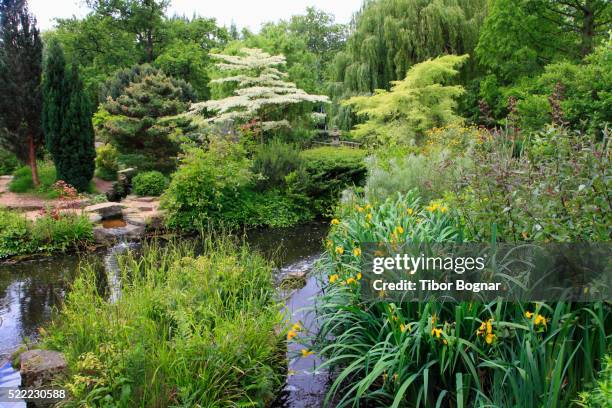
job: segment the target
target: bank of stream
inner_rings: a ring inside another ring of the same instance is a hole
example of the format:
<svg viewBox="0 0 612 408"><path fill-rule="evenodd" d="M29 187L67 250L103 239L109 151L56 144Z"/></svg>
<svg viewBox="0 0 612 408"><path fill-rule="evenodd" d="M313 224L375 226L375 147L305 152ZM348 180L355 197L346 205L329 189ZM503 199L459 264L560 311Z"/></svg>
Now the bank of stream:
<svg viewBox="0 0 612 408"><path fill-rule="evenodd" d="M12 264L8 263L0 264L0 368L0 382L15 381L15 372L8 369L6 358L22 343L36 341L39 329L45 327L52 317L53 311L60 306L82 262L92 264L107 276L109 296L118 296L120 283L114 279L112 272L115 254L126 250L135 244L121 243L112 248L92 253L64 254ZM322 240L327 232L327 225L323 223L311 223L291 228L279 229L260 229L247 232L246 240L253 249L259 251L277 266L277 281L281 282L282 276L299 274L311 270L322 250ZM319 362L314 356L304 359L295 358L301 347L290 343L288 353L288 372L287 383L273 406L277 408L294 408L319 406L326 390L327 376L316 369ZM279 290L279 294L284 300L288 318L292 322L301 321L306 328L314 328L312 316L302 309L311 305L311 299L319 290L316 279L308 275L305 287L293 290Z"/></svg>

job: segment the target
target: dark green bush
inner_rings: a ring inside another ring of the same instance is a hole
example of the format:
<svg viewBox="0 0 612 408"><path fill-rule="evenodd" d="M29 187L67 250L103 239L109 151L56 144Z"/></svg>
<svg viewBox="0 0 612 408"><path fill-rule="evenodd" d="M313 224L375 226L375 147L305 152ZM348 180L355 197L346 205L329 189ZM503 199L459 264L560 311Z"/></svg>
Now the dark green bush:
<svg viewBox="0 0 612 408"><path fill-rule="evenodd" d="M333 206L337 203L341 191L350 186L360 186L364 185L367 168L364 160L367 154L365 150L354 149L343 147L319 147L301 152L300 156L303 163L301 168L289 174L286 178L289 190L292 194L304 197L308 200L312 209L318 214L330 214Z"/></svg>
<svg viewBox="0 0 612 408"><path fill-rule="evenodd" d="M157 171L150 171L148 172L143 172L136 175L132 181L133 191L136 195L143 196L160 196L166 188L168 184L168 181L164 175Z"/></svg>
<svg viewBox="0 0 612 408"><path fill-rule="evenodd" d="M196 230L210 222L223 221L225 207L236 198L240 190L253 184L254 176L251 170L251 162L246 156L245 149L239 144L216 139L210 141L209 150L197 148L189 149L181 165L173 175L169 186L162 198L162 205L167 211L167 222L169 227L190 230Z"/></svg>
<svg viewBox="0 0 612 408"><path fill-rule="evenodd" d="M292 197L279 190L271 190L263 192L259 192L246 189L241 189L234 199L227 202L223 212L223 219L225 224L234 226L243 225L254 227L264 226L271 227L288 227L299 223L311 219L313 215L310 210Z"/></svg>
<svg viewBox="0 0 612 408"><path fill-rule="evenodd" d="M112 142L120 153L122 162L131 167L136 167L140 170L156 170L168 173L175 169L180 150L180 141L194 130L190 119L179 115L187 110L194 96L190 86L183 81L166 76L159 72L153 74L142 76L135 72L149 72L148 68L132 70L133 75L121 70L110 82L109 90L114 95L103 102L94 117L96 136L100 139Z"/></svg>
<svg viewBox="0 0 612 408"><path fill-rule="evenodd" d="M253 171L263 176L262 180L258 181L258 187L262 189L267 189L284 185L286 176L301 167L302 162L299 148L292 144L288 144L278 140L274 140L266 144L258 146L253 158Z"/></svg>
<svg viewBox="0 0 612 408"><path fill-rule="evenodd" d="M19 162L14 154L6 150L0 148L0 175L6 175L10 174L19 166Z"/></svg>

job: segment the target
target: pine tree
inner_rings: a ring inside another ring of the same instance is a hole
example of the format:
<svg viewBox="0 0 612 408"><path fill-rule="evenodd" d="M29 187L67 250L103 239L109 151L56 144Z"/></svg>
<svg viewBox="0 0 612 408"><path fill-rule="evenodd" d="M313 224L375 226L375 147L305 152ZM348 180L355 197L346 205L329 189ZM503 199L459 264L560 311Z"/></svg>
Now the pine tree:
<svg viewBox="0 0 612 408"><path fill-rule="evenodd" d="M101 104L96 117L101 119L96 121L96 131L100 138L112 142L121 154L120 161L126 165L136 167L140 170L156 170L166 173L174 170L180 150L180 141L191 136L194 129L191 119L180 115L186 111L194 97L193 89L185 81L174 79L146 65L133 70L119 71L114 79L110 80L105 88L109 95L105 102Z"/></svg>
<svg viewBox="0 0 612 408"><path fill-rule="evenodd" d="M328 97L321 95L311 95L300 89L292 82L287 81L287 74L278 69L286 64L285 56L279 55L273 56L259 49L242 48L239 56L216 54L210 54L214 58L221 60L216 65L219 70L230 74L210 82L219 84L228 83L236 84L234 95L218 100L214 100L193 104L191 108L191 114L197 114L207 109L217 113L209 122L225 123L243 123L255 118L259 119L262 130L270 130L281 127L292 126L283 114L283 109L288 106L306 103L328 103Z"/></svg>
<svg viewBox="0 0 612 408"><path fill-rule="evenodd" d="M37 150L43 139L41 124L42 97L40 87L42 72L42 44L35 20L28 12L26 1L22 0L0 0L0 144L8 150L12 151L22 162L27 162L32 170L32 180L35 185L39 184L36 162Z"/></svg>

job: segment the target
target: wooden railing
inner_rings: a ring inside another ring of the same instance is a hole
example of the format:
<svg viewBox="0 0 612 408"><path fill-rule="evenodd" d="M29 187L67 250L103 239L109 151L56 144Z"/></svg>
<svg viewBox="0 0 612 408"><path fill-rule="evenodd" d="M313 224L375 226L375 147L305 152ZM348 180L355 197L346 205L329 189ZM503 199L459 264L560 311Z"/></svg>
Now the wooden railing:
<svg viewBox="0 0 612 408"><path fill-rule="evenodd" d="M338 140L340 141L313 141L312 143L316 145L320 145L331 146L335 147L346 146L352 148L359 148L361 147L361 143L343 140Z"/></svg>

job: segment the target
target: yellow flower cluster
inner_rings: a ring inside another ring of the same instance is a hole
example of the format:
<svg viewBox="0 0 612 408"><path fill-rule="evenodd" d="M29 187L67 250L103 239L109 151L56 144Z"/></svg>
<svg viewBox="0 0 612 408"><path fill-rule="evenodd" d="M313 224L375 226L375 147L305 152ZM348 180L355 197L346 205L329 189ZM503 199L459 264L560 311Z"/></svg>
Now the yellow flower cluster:
<svg viewBox="0 0 612 408"><path fill-rule="evenodd" d="M476 332L477 336L483 336L485 337L485 341L487 344L491 344L495 341L496 337L496 336L493 332L493 327L492 325L493 319L490 319L485 322L482 322L479 328Z"/></svg>
<svg viewBox="0 0 612 408"><path fill-rule="evenodd" d="M547 327L547 319L542 315L528 311L526 311L524 315L527 319L531 319L533 322L535 326L540 326Z"/></svg>
<svg viewBox="0 0 612 408"><path fill-rule="evenodd" d="M362 280L362 273L360 272L359 271L355 277L350 277L344 281L341 281L341 284L356 284L358 280ZM329 283L334 284L332 283L338 282L340 278L339 274L333 274L329 276Z"/></svg>
<svg viewBox="0 0 612 408"><path fill-rule="evenodd" d="M301 331L302 327L301 327L300 323L296 322L292 327L290 331L288 332L287 336L287 340L289 340L289 341L296 337L299 331Z"/></svg>
<svg viewBox="0 0 612 408"><path fill-rule="evenodd" d="M442 213L446 213L448 210L448 208L440 203L438 202L432 202L426 207L425 208L426 210L432 213L438 211L440 211Z"/></svg>

